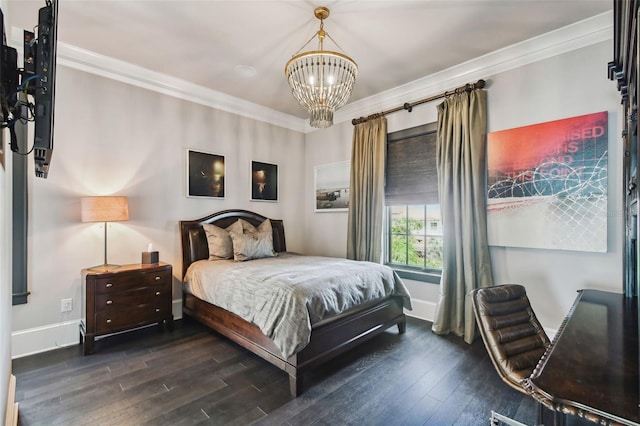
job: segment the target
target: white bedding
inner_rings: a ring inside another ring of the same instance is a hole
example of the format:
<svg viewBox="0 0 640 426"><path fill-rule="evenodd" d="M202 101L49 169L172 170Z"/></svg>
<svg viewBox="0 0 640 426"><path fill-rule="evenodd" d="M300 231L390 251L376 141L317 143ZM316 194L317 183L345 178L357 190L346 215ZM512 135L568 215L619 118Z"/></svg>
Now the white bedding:
<svg viewBox="0 0 640 426"><path fill-rule="evenodd" d="M402 295L405 308L411 309L410 296L404 284L391 268L371 262L360 262L336 258L297 255L292 253L280 253L277 257L252 260L245 262L235 262L231 260L200 260L189 266L185 279L185 290L198 298L225 309L258 326L265 335L271 338L286 358L305 347L309 342L312 324L364 303L382 299L392 294Z"/></svg>

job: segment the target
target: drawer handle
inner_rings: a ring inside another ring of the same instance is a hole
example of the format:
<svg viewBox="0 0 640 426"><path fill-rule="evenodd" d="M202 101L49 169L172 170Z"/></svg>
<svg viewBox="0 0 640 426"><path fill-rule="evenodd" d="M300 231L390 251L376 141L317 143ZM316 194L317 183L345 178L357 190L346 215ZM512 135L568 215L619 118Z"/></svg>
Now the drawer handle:
<svg viewBox="0 0 640 426"><path fill-rule="evenodd" d="M111 283L107 283L106 286L108 288L112 287L114 285Z"/></svg>
<svg viewBox="0 0 640 426"><path fill-rule="evenodd" d="M156 313L160 312L160 310L161 309L157 308L155 310Z"/></svg>
<svg viewBox="0 0 640 426"><path fill-rule="evenodd" d="M107 319L106 322L106 323L110 323L113 321L111 319Z"/></svg>
<svg viewBox="0 0 640 426"><path fill-rule="evenodd" d="M157 296L158 296L162 293L158 291L154 294Z"/></svg>
<svg viewBox="0 0 640 426"><path fill-rule="evenodd" d="M111 300L107 300L106 303L108 305L110 305L114 302Z"/></svg>
<svg viewBox="0 0 640 426"><path fill-rule="evenodd" d="M162 278L160 276L155 276L155 281L158 281Z"/></svg>

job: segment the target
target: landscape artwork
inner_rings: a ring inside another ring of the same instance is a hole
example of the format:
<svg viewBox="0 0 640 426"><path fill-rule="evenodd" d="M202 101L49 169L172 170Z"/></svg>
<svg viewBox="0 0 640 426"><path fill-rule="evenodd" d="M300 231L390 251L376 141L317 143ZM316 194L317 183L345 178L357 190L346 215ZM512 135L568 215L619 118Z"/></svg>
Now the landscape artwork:
<svg viewBox="0 0 640 426"><path fill-rule="evenodd" d="M500 246L600 252L607 252L607 173L608 151L608 112L596 113L488 133L488 206L487 221L489 245Z"/></svg>
<svg viewBox="0 0 640 426"><path fill-rule="evenodd" d="M350 169L350 161L334 163L314 167L315 197L315 212L325 212L348 211L349 201Z"/></svg>

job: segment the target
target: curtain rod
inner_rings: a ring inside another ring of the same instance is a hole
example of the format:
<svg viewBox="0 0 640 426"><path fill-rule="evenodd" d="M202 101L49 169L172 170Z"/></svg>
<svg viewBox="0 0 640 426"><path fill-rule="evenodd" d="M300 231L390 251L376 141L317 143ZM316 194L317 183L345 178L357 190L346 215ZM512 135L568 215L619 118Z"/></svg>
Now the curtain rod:
<svg viewBox="0 0 640 426"><path fill-rule="evenodd" d="M403 110L407 110L408 112L412 112L412 108L415 106L455 94L465 92L469 92L475 89L483 89L486 81L481 79L474 83L469 83L449 91L410 103L406 103L402 106L397 107L384 111L370 115L365 117L355 118L351 121L354 126L372 119L382 117L388 114Z"/></svg>

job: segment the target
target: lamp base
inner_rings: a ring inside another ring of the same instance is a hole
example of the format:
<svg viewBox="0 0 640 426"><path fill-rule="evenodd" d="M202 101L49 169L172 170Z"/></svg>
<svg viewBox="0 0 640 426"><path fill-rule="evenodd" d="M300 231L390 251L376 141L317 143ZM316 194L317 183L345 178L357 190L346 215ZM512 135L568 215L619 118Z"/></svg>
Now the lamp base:
<svg viewBox="0 0 640 426"><path fill-rule="evenodd" d="M109 272L117 269L121 267L123 265L113 264L101 264L103 265L98 265L87 268L88 270L102 272Z"/></svg>

